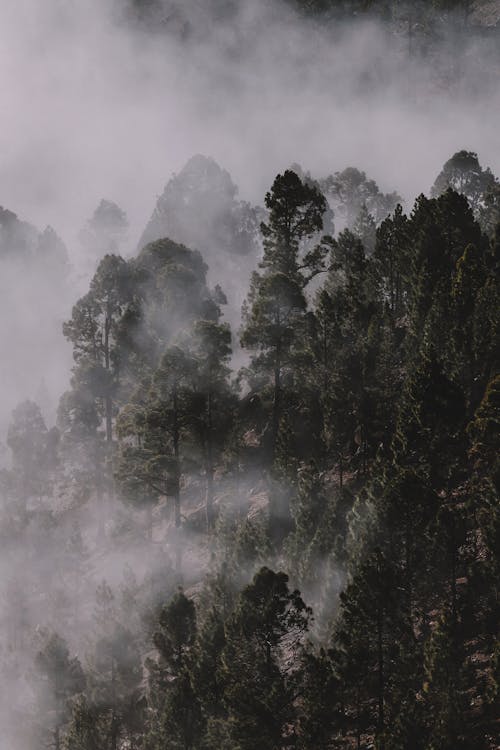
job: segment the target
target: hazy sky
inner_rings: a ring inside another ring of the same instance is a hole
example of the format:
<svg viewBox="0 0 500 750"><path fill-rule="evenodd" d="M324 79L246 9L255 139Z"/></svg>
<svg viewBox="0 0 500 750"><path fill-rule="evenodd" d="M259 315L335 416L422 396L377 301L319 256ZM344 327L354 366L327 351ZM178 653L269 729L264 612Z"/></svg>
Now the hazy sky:
<svg viewBox="0 0 500 750"><path fill-rule="evenodd" d="M243 197L259 201L278 170L295 161L321 175L352 164L366 170L386 189L397 189L409 199L428 188L446 157L461 147L478 150L481 160L500 172L499 126L500 98L484 73L484 51L471 50L461 56L462 84L448 93L446 78L429 84L429 70L423 65L407 67L405 39L390 41L374 26L361 26L333 38L331 31L300 25L281 8L273 14L256 1L228 26L211 22L200 3L185 2L186 12L194 14L194 33L184 44L160 34L133 33L118 23L105 0L2 0L0 14L0 202L38 225L53 224L69 242L102 196L117 201L132 219L132 239L136 239L171 173L178 170L193 153L211 154L232 173Z"/></svg>
<svg viewBox="0 0 500 750"><path fill-rule="evenodd" d="M62 235L77 266L81 257L77 234L102 197L119 203L130 218L129 251L133 251L166 181L195 153L211 155L230 172L242 198L261 203L277 172L296 161L319 177L351 165L365 170L386 191L399 190L410 209L414 196L429 188L443 163L457 148L477 149L481 162L500 174L498 58L494 63L487 43L465 45L452 37L441 42L442 58L409 63L405 36L390 37L372 23L345 28L318 28L301 21L282 5L257 0L243 4L241 13L226 23L211 20L208 0L184 0L182 7L192 31L187 38L131 28L121 20L113 0L1 0L0 13L0 203L42 230L49 223ZM54 408L69 379L70 349L61 332L61 324L88 283L40 296L36 279L4 278L0 288L0 343L6 355L1 367L0 431L18 400L37 397L43 376ZM453 66L448 56L449 48L456 50Z"/></svg>

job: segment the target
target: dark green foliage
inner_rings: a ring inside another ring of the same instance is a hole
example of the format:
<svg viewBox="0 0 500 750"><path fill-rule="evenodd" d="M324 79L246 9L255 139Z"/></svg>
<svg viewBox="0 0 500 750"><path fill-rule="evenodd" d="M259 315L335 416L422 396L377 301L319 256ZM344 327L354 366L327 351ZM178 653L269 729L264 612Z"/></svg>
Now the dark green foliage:
<svg viewBox="0 0 500 750"><path fill-rule="evenodd" d="M6 499L15 515L24 516L30 504L40 504L43 497L49 496L53 489L53 482L58 460L57 451L60 435L56 428L48 430L38 404L29 400L21 403L14 409L7 433L7 443L12 455L12 470L4 475L5 486L7 490Z"/></svg>
<svg viewBox="0 0 500 750"><path fill-rule="evenodd" d="M96 590L96 604L94 614L94 649L88 656L89 686L89 696L102 729L102 734L111 750L117 750L123 740L134 738L139 723L140 709L139 699L142 676L142 668L140 655L135 637L121 620L114 594L108 585L104 582Z"/></svg>
<svg viewBox="0 0 500 750"><path fill-rule="evenodd" d="M153 701L153 712L150 722L151 727L148 739L148 747L157 750L168 748L175 750L189 750L197 745L201 728L201 712L199 703L193 688L190 670L192 652L196 637L196 616L194 604L180 589L168 605L164 606L159 616L159 628L154 635L154 643L159 655L158 663L150 663L150 679Z"/></svg>
<svg viewBox="0 0 500 750"><path fill-rule="evenodd" d="M85 677L79 661L76 657L71 657L66 642L55 633L44 635L44 642L35 659L38 681L40 721L45 730L46 737L41 738L42 743L48 740L56 750L60 750L62 739L62 730L67 721L70 708L70 699L82 692L85 686Z"/></svg>
<svg viewBox="0 0 500 750"><path fill-rule="evenodd" d="M64 746L65 750L99 750L102 746L102 728L98 712L87 701L84 697L80 697L75 703L73 707L71 720L68 731L64 740Z"/></svg>
<svg viewBox="0 0 500 750"><path fill-rule="evenodd" d="M456 470L457 463L463 459L465 414L465 401L462 391L447 378L437 360L435 353L432 349L428 355L423 356L420 364L408 378L402 396L400 409L393 447L396 462L402 466L411 466L428 478L433 486L442 487L447 478ZM442 462L435 462L436 455L441 456Z"/></svg>
<svg viewBox="0 0 500 750"><path fill-rule="evenodd" d="M339 683L338 679L333 670L333 664L323 649L317 654L310 650L305 651L302 660L302 676L301 695L297 742L297 747L306 750L313 748L317 750L327 750L331 745L331 737L338 732L342 724Z"/></svg>
<svg viewBox="0 0 500 750"><path fill-rule="evenodd" d="M393 215L384 220L377 231L373 262L374 273L379 287L379 291L393 318L398 319L405 313L408 293L408 283L410 272L409 266L411 258L410 251L410 237L407 217L403 213L401 205L397 205Z"/></svg>
<svg viewBox="0 0 500 750"><path fill-rule="evenodd" d="M232 329L222 321L223 290L207 288L205 262L198 252L163 238L149 244L131 261L107 254L64 330L75 350L71 389L61 398L57 430L48 430L37 405L26 401L15 410L7 441L13 464L0 472L0 539L10 566L1 605L5 647L0 652L0 665L18 686L27 677L34 691L30 727L35 742L66 750L326 750L369 747L386 750L493 750L498 726L499 666L498 636L500 528L498 286L499 227L493 228L496 181L467 151L447 163L431 199L421 195L407 217L393 194L385 195L363 174L351 168L318 183L300 170L279 174L265 199L267 214L261 226L264 251L244 308L241 343L251 354L235 385L231 379ZM202 157L181 178L206 176L221 186L225 208L235 208L232 182ZM123 560L132 561L122 586L99 585L93 614L87 595L102 567L110 568L110 580ZM51 625L55 619L74 650L84 654L81 665L64 641L30 620L31 611ZM331 213L319 184L345 227L335 238L320 236ZM98 546L85 514L107 497L107 512L98 518ZM26 579L22 567L36 558L39 570ZM377 4L349 4L349 12L364 13ZM31 672L17 655L36 660ZM194 188L201 205L210 191ZM216 195L208 218L219 216Z"/></svg>
<svg viewBox="0 0 500 750"><path fill-rule="evenodd" d="M365 173L353 167L349 167L328 177L320 182L320 186L330 202L337 216L341 219L344 227L353 230L355 223L361 212L369 214L377 224L384 220L394 209L401 200L400 196L395 192L387 194L382 193L374 180L368 179ZM336 3L338 7L343 3Z"/></svg>
<svg viewBox="0 0 500 750"><path fill-rule="evenodd" d="M497 182L489 168L482 170L476 153L465 151L461 151L454 154L445 164L442 170L436 179L431 191L432 197L437 197L450 188L455 191L464 195L468 200L473 212L477 215L480 209L484 206L486 194L490 192Z"/></svg>
<svg viewBox="0 0 500 750"><path fill-rule="evenodd" d="M452 619L443 617L437 625L428 642L425 652L425 674L424 691L427 711L432 718L430 725L429 740L430 747L442 750L457 748L463 749L475 747L481 748L482 743L474 744L465 735L465 720L469 702L466 695L465 668L462 646Z"/></svg>
<svg viewBox="0 0 500 750"><path fill-rule="evenodd" d="M228 727L235 746L250 750L257 743L260 748L286 748L293 737L296 718L295 699L298 692L298 672L294 662L304 633L307 629L311 613L302 600L298 591L289 592L287 575L262 568L241 594L234 613L229 620L226 633L226 643L222 657L221 673L224 686L224 699L228 715Z"/></svg>
<svg viewBox="0 0 500 750"><path fill-rule="evenodd" d="M266 199L269 216L268 222L260 224L264 242L264 257L260 264L263 273L254 273L247 304L243 311L242 346L255 352L249 374L250 383L261 374L267 387L267 397L272 401L270 438L271 458L276 460L280 425L286 409L288 391L293 387L293 366L303 354L306 319L306 303L304 289L311 278L323 268L329 244L325 241L300 255L301 241L309 239L322 230L326 203L325 199L315 186L302 182L295 172L288 170L282 175L278 175Z"/></svg>

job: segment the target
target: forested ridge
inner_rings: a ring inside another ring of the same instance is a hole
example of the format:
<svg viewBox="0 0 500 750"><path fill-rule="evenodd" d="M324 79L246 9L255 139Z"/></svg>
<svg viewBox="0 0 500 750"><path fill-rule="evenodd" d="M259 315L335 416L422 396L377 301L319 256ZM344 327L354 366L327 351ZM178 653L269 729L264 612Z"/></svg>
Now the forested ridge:
<svg viewBox="0 0 500 750"><path fill-rule="evenodd" d="M430 190L405 211L396 192L386 194L363 172L353 167L318 180L297 165L277 175L259 208L238 200L231 178L210 159L195 156L162 194L136 255L126 260L116 252L128 221L118 205L102 202L81 237L101 260L85 294L77 300L62 332L73 348L72 386L60 399L56 424L48 429L39 405L29 399L15 407L7 437L12 465L0 471L2 560L6 571L2 610L1 672L12 693L2 696L1 709L8 747L78 750L267 750L373 747L389 750L492 750L498 743L500 659L498 640L500 537L498 435L500 401L498 311L500 223L498 179L469 151L460 151L448 160ZM54 232L40 238L7 211L7 226L31 238L33 258L49 245L56 275L66 268L67 258ZM240 318L238 293L217 283L210 261L228 284L249 277Z"/></svg>

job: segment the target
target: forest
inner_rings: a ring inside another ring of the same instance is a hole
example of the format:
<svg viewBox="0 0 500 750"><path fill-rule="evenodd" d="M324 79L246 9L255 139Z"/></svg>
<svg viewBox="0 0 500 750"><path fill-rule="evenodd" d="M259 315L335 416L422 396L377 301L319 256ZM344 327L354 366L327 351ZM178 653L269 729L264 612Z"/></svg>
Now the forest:
<svg viewBox="0 0 500 750"><path fill-rule="evenodd" d="M354 165L322 173L291 162L275 170L259 201L243 200L230 173L211 156L193 155L168 181L132 247L128 214L112 200L101 199L78 234L79 263L52 226L42 230L0 206L2 382L0 476L0 745L10 750L497 750L500 736L500 503L500 348L499 344L500 180L465 143L428 180L430 188L409 200ZM417 6L385 2L290 2L296 23L336 23L372 13L388 24L398 10L417 57L448 14L462 34L478 9L473 2L427 3L428 26L404 14ZM179 22L182 4L132 0L120 4L120 23L139 27L138 36L198 33ZM55 402L43 379L35 396L30 376L58 377L65 367L72 370ZM230 15L237 3L227 1L210 12ZM32 393L12 403L12 393Z"/></svg>

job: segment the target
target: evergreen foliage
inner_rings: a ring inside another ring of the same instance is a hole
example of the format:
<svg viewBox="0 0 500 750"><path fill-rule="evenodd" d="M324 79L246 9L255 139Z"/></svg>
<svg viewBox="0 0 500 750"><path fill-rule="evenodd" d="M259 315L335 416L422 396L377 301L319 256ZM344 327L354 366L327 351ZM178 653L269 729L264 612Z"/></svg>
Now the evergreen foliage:
<svg viewBox="0 0 500 750"><path fill-rule="evenodd" d="M366 175L350 168L320 183L291 169L277 176L265 199L266 213L261 224L262 259L251 280L239 337L247 360L235 380L232 331L223 318L224 292L208 286L202 254L164 237L148 244L131 260L107 253L63 330L75 354L72 382L59 405L58 428L48 429L38 405L26 400L14 410L7 438L12 467L0 471L0 539L18 570L21 552L41 561L29 589L14 575L6 587L1 617L9 647L1 652L1 667L30 692L24 708L35 743L60 750L326 750L355 747L395 750L494 750L498 727L500 523L498 288L499 225L492 231L493 211L487 215L494 176L479 167L475 154L462 151L445 164L430 197L419 196L408 216L394 193L384 196ZM346 225L335 237L321 235L331 202ZM227 211L235 198L232 184L216 169ZM111 581L99 583L92 606L88 596L103 568L109 568ZM129 554L134 563L120 588L117 571ZM30 610L34 605L50 628L32 627ZM39 551L51 546L57 565L49 565ZM31 669L21 669L13 654L31 662ZM193 165L211 174L214 166L203 161ZM41 245L58 245L49 234Z"/></svg>

